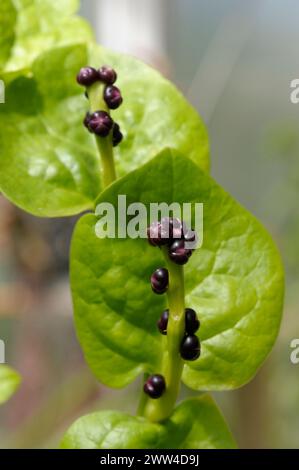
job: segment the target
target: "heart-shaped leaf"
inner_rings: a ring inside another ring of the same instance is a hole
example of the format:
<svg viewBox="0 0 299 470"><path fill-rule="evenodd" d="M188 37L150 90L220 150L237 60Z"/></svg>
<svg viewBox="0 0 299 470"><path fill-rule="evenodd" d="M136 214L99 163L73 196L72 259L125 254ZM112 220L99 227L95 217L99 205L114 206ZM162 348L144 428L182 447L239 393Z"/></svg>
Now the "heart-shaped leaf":
<svg viewBox="0 0 299 470"><path fill-rule="evenodd" d="M0 7L0 68L7 70L16 70L29 67L33 60L42 52L63 45L83 43L92 39L93 35L90 27L84 19L75 15L78 8L78 0L1 0Z"/></svg>
<svg viewBox="0 0 299 470"><path fill-rule="evenodd" d="M0 365L0 404L1 404L7 401L16 390L18 387L20 383L20 378L19 374L9 367L5 365Z"/></svg>
<svg viewBox="0 0 299 470"><path fill-rule="evenodd" d="M61 447L65 449L221 449L235 448L235 443L223 418L211 397L205 395L200 397L186 400L177 407L170 418L162 424L152 423L141 417L134 417L125 413L114 411L108 411L96 412L78 419L69 429L63 439Z"/></svg>
<svg viewBox="0 0 299 470"><path fill-rule="evenodd" d="M115 183L100 196L98 202L110 202L118 210L118 195L127 195L127 206L133 202L142 202L149 210L149 204L154 202L203 203L203 245L195 251L185 269L186 306L194 308L197 312L202 324L199 334L202 342L202 353L200 358L184 366L183 381L194 389L211 390L228 389L240 386L251 379L272 348L280 325L283 295L283 272L279 255L270 236L257 220L189 159L185 158L170 150L166 150L149 163ZM160 249L151 247L145 239L117 238L98 238L95 233L95 226L98 220L97 216L89 214L82 217L75 230L71 251L71 279L77 332L87 361L99 380L110 386L120 387L126 385L142 372L158 373L161 362L164 338L156 330L156 322L165 306L166 296L158 296L152 293L149 280L151 272L165 264Z"/></svg>
<svg viewBox="0 0 299 470"><path fill-rule="evenodd" d="M75 214L93 207L95 199L101 190L100 178L101 170L94 139L81 124L88 106L81 87L77 85L75 78L80 67L89 63L99 66L106 63L111 64L117 69L125 104L112 115L121 123L126 138L116 151L116 166L119 175L128 172L150 159L167 144L176 147L187 154L205 170L208 168L208 140L204 126L197 114L173 85L151 68L135 59L110 52L95 46L91 47L90 59L84 45L54 49L43 54L34 61L30 75L5 74L1 77L6 83L6 103L0 106L0 188L7 198L22 208L38 216L62 216Z"/></svg>

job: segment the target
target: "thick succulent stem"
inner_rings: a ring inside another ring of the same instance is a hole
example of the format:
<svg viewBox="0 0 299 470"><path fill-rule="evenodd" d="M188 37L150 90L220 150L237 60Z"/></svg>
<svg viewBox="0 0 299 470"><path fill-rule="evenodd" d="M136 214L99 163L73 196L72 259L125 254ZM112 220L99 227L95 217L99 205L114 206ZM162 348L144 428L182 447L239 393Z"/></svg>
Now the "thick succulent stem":
<svg viewBox="0 0 299 470"><path fill-rule="evenodd" d="M112 131L107 137L95 136L98 149L100 154L103 172L102 177L103 186L104 188L108 186L117 179L116 172L115 168L113 146L112 141ZM106 111L109 115L110 111L105 102L103 97L105 86L102 82L96 82L88 88L88 95L90 103L91 114L99 110Z"/></svg>
<svg viewBox="0 0 299 470"><path fill-rule="evenodd" d="M169 287L167 292L169 308L169 316L167 328L167 350L163 358L162 373L165 377L166 385L165 393L158 399L148 399L144 410L144 414L150 421L162 421L170 416L175 405L179 392L182 372L184 363L180 355L180 345L184 335L185 329L184 275L184 270L183 266L178 265L172 262L169 258L167 249L163 247L163 250L169 274Z"/></svg>

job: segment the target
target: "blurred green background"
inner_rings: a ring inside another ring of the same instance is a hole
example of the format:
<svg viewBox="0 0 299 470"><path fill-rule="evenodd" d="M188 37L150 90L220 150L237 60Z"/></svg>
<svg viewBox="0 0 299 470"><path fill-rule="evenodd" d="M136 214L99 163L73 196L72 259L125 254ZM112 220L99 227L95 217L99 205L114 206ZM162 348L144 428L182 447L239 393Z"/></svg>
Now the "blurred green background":
<svg viewBox="0 0 299 470"><path fill-rule="evenodd" d="M253 381L240 390L214 394L240 445L247 448L297 448L299 443L299 367L290 362L290 341L299 336L299 267L299 219L298 215L299 163L299 106L290 102L290 81L299 77L298 30L299 2L295 0L161 0L82 0L81 12L94 26L99 43L115 49L131 53L152 64L172 79L199 111L208 127L210 138L213 175L221 185L261 220L272 234L281 251L286 271L287 284L285 310L280 334L274 350ZM17 393L0 411L0 447L56 447L61 434L76 417L95 408L113 408L134 411L140 382L122 391L111 391L97 384L86 367L74 331L68 281L68 245L75 219L52 220L36 219L18 210L0 196L0 335L6 344L6 361L18 369L23 377L23 385ZM184 389L182 394L194 394Z"/></svg>

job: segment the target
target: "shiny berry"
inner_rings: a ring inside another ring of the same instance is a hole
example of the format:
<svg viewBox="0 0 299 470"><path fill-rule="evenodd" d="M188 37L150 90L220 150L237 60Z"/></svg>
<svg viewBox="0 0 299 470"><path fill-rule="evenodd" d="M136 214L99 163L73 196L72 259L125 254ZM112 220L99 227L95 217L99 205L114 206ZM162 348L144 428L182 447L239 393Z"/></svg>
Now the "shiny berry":
<svg viewBox="0 0 299 470"><path fill-rule="evenodd" d="M200 325L200 323L198 319L197 318L196 312L192 309L190 308L186 308L185 311L185 330L188 335L192 335L199 329Z"/></svg>
<svg viewBox="0 0 299 470"><path fill-rule="evenodd" d="M194 335L187 335L183 340L181 344L180 350L181 356L183 359L192 361L197 359L200 355L200 343L198 337Z"/></svg>
<svg viewBox="0 0 299 470"><path fill-rule="evenodd" d="M106 66L102 66L98 71L98 76L101 81L108 85L113 85L117 79L117 75L115 71L115 70L110 67Z"/></svg>
<svg viewBox="0 0 299 470"><path fill-rule="evenodd" d="M104 95L104 99L109 109L113 109L114 110L118 108L122 103L123 99L120 91L117 87L113 86L108 86L105 88Z"/></svg>
<svg viewBox="0 0 299 470"><path fill-rule="evenodd" d="M168 234L169 240L171 243L173 239L181 239L183 235L183 232L184 224L180 219L171 217L163 217L161 221L161 225L166 234L167 232Z"/></svg>
<svg viewBox="0 0 299 470"><path fill-rule="evenodd" d="M165 309L167 310L164 310L160 318L157 323L158 328L161 334L166 335L167 333L167 327L169 315L169 309Z"/></svg>
<svg viewBox="0 0 299 470"><path fill-rule="evenodd" d="M169 256L171 260L175 263L179 265L183 265L187 263L192 253L191 249L186 249L184 240L176 240L170 245L169 250Z"/></svg>
<svg viewBox="0 0 299 470"><path fill-rule="evenodd" d="M176 218L172 218L171 220L172 230L172 238L175 239L181 239L183 235L184 225L184 224L180 219Z"/></svg>
<svg viewBox="0 0 299 470"><path fill-rule="evenodd" d="M168 244L172 239L172 226L171 219L168 217L163 217L161 220L160 224L161 228L161 236L165 241Z"/></svg>
<svg viewBox="0 0 299 470"><path fill-rule="evenodd" d="M89 123L91 118L91 114L88 112L87 112L85 117L83 121L84 126L88 129L89 127Z"/></svg>
<svg viewBox="0 0 299 470"><path fill-rule="evenodd" d="M152 290L157 294L161 294L165 293L168 287L169 278L168 271L167 269L163 268L159 268L152 274L151 278L151 282Z"/></svg>
<svg viewBox="0 0 299 470"><path fill-rule="evenodd" d="M150 245L155 246L160 246L160 234L161 228L160 223L156 221L157 222L153 222L147 229L147 237L150 244Z"/></svg>
<svg viewBox="0 0 299 470"><path fill-rule="evenodd" d="M165 245L167 244L169 240L167 236L167 235L162 227L160 222L156 221L155 220L147 229L147 235L149 243L153 246L160 246Z"/></svg>
<svg viewBox="0 0 299 470"><path fill-rule="evenodd" d="M163 376L159 374L155 374L150 376L149 377L144 385L144 392L151 397L151 398L156 399L162 396L163 392L164 392L166 387L165 380Z"/></svg>
<svg viewBox="0 0 299 470"><path fill-rule="evenodd" d="M122 140L123 139L123 135L121 131L120 130L120 126L116 123L114 123L113 128L113 133L112 142L114 147L118 145Z"/></svg>
<svg viewBox="0 0 299 470"><path fill-rule="evenodd" d="M197 236L196 232L193 230L188 230L184 232L184 239L187 244L187 248L194 249L196 248Z"/></svg>
<svg viewBox="0 0 299 470"><path fill-rule="evenodd" d="M98 72L92 67L83 67L85 68L81 68L81 69L77 76L77 81L80 85L85 86L90 86L98 80Z"/></svg>
<svg viewBox="0 0 299 470"><path fill-rule="evenodd" d="M109 115L109 114L104 111L97 111L91 115L90 118L88 126L89 130L97 135L102 137L106 137L109 133L112 128L113 124L113 121Z"/></svg>

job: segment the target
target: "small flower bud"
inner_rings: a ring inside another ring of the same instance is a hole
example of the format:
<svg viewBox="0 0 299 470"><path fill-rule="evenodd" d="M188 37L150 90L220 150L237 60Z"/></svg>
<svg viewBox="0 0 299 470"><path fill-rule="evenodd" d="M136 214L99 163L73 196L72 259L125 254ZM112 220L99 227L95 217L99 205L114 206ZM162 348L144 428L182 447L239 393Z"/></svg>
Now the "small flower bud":
<svg viewBox="0 0 299 470"><path fill-rule="evenodd" d="M91 114L88 112L87 112L83 121L84 126L88 129L89 129L89 123L91 118Z"/></svg>
<svg viewBox="0 0 299 470"><path fill-rule="evenodd" d="M121 131L120 130L120 126L116 123L114 123L113 128L113 135L112 142L114 147L118 145L122 140L123 139L123 135Z"/></svg>
<svg viewBox="0 0 299 470"><path fill-rule="evenodd" d="M162 246L168 244L169 240L168 236L167 235L162 227L160 222L156 221L155 220L147 229L147 235L149 243L153 246Z"/></svg>
<svg viewBox="0 0 299 470"><path fill-rule="evenodd" d="M115 71L115 70L110 67L106 66L102 66L98 71L98 76L100 80L104 83L108 85L113 85L117 79L117 75Z"/></svg>
<svg viewBox="0 0 299 470"><path fill-rule="evenodd" d="M176 240L170 245L169 250L169 256L171 260L175 263L179 265L183 265L187 263L192 253L191 249L186 249L184 240Z"/></svg>
<svg viewBox="0 0 299 470"><path fill-rule="evenodd" d="M109 133L111 130L113 125L113 121L109 115L109 114L104 111L95 111L90 117L88 125L89 130L97 135L102 137L106 137Z"/></svg>
<svg viewBox="0 0 299 470"><path fill-rule="evenodd" d="M200 355L200 343L198 337L194 335L187 335L183 340L181 344L180 350L181 356L183 359L192 361L197 359Z"/></svg>
<svg viewBox="0 0 299 470"><path fill-rule="evenodd" d="M167 310L164 310L160 318L157 323L157 326L161 334L166 335L167 333L167 329L169 314L169 309L165 309Z"/></svg>
<svg viewBox="0 0 299 470"><path fill-rule="evenodd" d="M197 318L196 312L191 308L186 308L185 311L185 330L188 335L192 335L199 329L200 325L200 323L198 319Z"/></svg>
<svg viewBox="0 0 299 470"><path fill-rule="evenodd" d="M152 290L157 294L161 294L165 293L168 287L169 278L168 271L167 269L163 268L159 268L152 274L151 278L151 282Z"/></svg>
<svg viewBox="0 0 299 470"><path fill-rule="evenodd" d="M115 110L116 109L121 105L123 100L121 94L120 90L115 86L108 86L105 88L104 95L104 99L109 109Z"/></svg>
<svg viewBox="0 0 299 470"><path fill-rule="evenodd" d="M81 69L77 76L77 83L83 86L90 86L98 80L98 72L92 67L83 67L85 68L81 68Z"/></svg>
<svg viewBox="0 0 299 470"><path fill-rule="evenodd" d="M165 380L163 376L159 374L154 374L156 375L152 375L149 377L144 385L144 392L151 397L151 398L156 399L162 396L163 392L164 392L166 387Z"/></svg>

